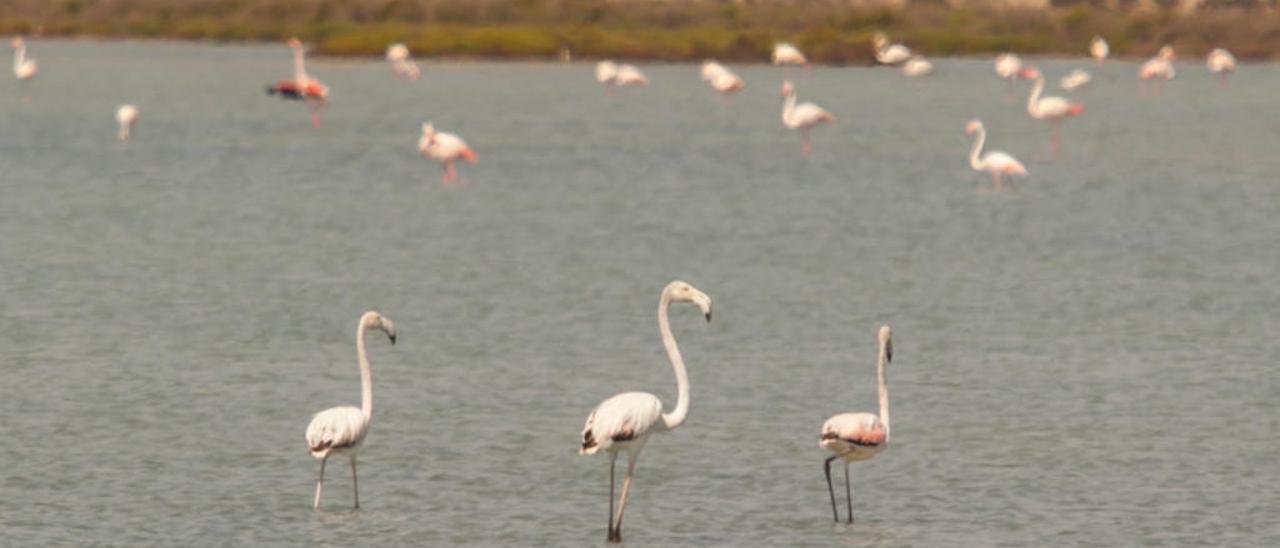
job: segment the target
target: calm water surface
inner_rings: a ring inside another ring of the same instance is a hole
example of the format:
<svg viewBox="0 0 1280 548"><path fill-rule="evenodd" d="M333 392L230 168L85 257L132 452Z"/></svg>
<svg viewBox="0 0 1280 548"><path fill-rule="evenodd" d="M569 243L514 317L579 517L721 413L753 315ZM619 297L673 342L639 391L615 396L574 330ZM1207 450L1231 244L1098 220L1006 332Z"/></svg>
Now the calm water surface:
<svg viewBox="0 0 1280 548"><path fill-rule="evenodd" d="M42 65L28 103L10 78L0 86L0 432L0 533L13 545L597 545L605 536L606 459L575 454L583 418L598 401L621 390L651 390L672 405L675 389L653 319L658 292L672 278L689 280L716 299L713 324L688 307L672 310L694 391L687 425L652 439L641 461L623 533L633 546L1000 546L1277 545L1280 541L1280 337L1279 171L1276 66L1249 65L1224 89L1198 64L1186 63L1160 94L1139 95L1132 64L1109 64L1082 98L1088 110L1065 125L1063 157L1050 157L1048 127L1025 116L1025 82L1009 95L986 61L941 61L937 76L917 83L889 69L821 68L791 72L801 95L836 113L837 123L814 131L814 155L802 161L797 138L779 124L781 68L739 67L748 89L726 102L711 95L692 65L646 66L653 85L605 97L587 64L427 63L419 83L396 82L380 60L312 61L309 69L334 89L322 131L311 131L306 108L264 96L263 84L291 74L286 48L38 41L30 52ZM321 512L309 508L317 463L306 454L302 432L316 410L360 401L353 338L356 318L371 307L397 320L400 344L371 339L376 417L361 457L362 510L353 513L345 461L334 461ZM832 526L816 440L818 427L833 412L875 410L874 331L882 322L894 326L896 356L889 373L894 437L889 451L854 468L856 526ZM1001 195L984 191L990 180L968 169L963 124L976 115L987 123L991 144L1023 159L1032 174ZM419 125L426 119L469 140L482 162L461 167L463 185L442 187L438 167L415 154ZM142 108L135 142L115 142L113 109L126 101ZM1043 61L1051 80L1082 63Z"/></svg>

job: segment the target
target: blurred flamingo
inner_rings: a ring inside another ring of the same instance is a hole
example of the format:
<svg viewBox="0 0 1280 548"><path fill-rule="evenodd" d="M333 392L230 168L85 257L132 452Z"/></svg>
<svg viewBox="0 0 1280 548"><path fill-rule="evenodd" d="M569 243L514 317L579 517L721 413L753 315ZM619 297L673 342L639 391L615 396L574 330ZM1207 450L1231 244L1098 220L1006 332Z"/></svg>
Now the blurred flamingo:
<svg viewBox="0 0 1280 548"><path fill-rule="evenodd" d="M419 150L424 156L435 159L441 163L444 170L443 182L447 184L456 181L457 177L455 162L459 159L463 159L474 164L478 162L478 156L461 138L454 134L436 131L431 122L425 122L422 127L423 132L418 144Z"/></svg>
<svg viewBox="0 0 1280 548"><path fill-rule="evenodd" d="M799 131L802 139L802 155L807 158L810 152L809 130L816 125L834 120L834 116L815 104L807 102L796 105L796 94L793 83L785 80L780 91L780 95L785 98L782 114L782 121L785 127Z"/></svg>
<svg viewBox="0 0 1280 548"><path fill-rule="evenodd" d="M1034 79L1035 83L1028 99L1027 108L1028 114L1035 119L1048 121L1052 124L1053 132L1052 145L1053 155L1057 155L1060 149L1061 133L1061 123L1064 119L1080 115L1085 108L1082 104L1070 102L1064 98L1053 96L1040 98L1045 84L1045 77L1035 68L1025 68L1021 73L1022 78Z"/></svg>

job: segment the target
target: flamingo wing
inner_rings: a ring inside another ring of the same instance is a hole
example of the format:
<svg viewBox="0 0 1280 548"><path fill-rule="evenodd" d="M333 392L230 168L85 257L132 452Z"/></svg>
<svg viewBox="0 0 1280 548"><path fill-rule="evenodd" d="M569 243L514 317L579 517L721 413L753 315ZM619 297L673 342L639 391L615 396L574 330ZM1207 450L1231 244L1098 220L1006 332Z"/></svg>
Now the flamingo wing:
<svg viewBox="0 0 1280 548"><path fill-rule="evenodd" d="M354 407L335 407L316 413L307 429L305 436L309 451L315 458L325 458L331 450L353 447L362 443L367 431L367 421L361 409Z"/></svg>
<svg viewBox="0 0 1280 548"><path fill-rule="evenodd" d="M982 163L986 164L992 170L997 172L1024 175L1028 174L1025 167L1015 158L1009 154L1002 151L991 151L983 156Z"/></svg>
<svg viewBox="0 0 1280 548"><path fill-rule="evenodd" d="M888 433L877 416L869 413L845 413L830 417L822 426L819 445L824 447L835 448L842 446L878 447L886 443L888 439Z"/></svg>
<svg viewBox="0 0 1280 548"><path fill-rule="evenodd" d="M809 102L805 102L798 105L794 108L792 116L799 126L810 126L822 122L833 120L834 118L831 114L815 104Z"/></svg>
<svg viewBox="0 0 1280 548"><path fill-rule="evenodd" d="M648 435L661 416L662 402L653 394L641 392L629 392L616 395L605 400L595 408L587 418L582 435L580 454L586 455L593 454L601 450L609 450L615 442L624 442L642 438Z"/></svg>

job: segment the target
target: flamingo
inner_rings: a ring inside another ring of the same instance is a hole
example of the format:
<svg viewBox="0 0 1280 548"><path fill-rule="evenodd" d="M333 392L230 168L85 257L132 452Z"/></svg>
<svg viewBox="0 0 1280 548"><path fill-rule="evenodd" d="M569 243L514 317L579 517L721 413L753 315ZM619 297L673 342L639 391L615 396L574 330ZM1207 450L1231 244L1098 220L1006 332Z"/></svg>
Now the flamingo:
<svg viewBox="0 0 1280 548"><path fill-rule="evenodd" d="M319 81L308 75L305 69L305 63L303 47L298 38L292 37L287 42L294 54L294 79L280 81L267 87L267 94L279 94L282 98L297 100L304 99L308 101L311 107L313 127L320 128L319 108L326 104L329 96L329 88Z"/></svg>
<svg viewBox="0 0 1280 548"><path fill-rule="evenodd" d="M934 65L919 55L913 55L903 66L902 70L905 75L911 77L918 77L930 75L934 72Z"/></svg>
<svg viewBox="0 0 1280 548"><path fill-rule="evenodd" d="M790 43L786 42L779 42L775 44L772 55L772 64L777 65L800 65L802 66L807 64L807 60L805 56L797 47Z"/></svg>
<svg viewBox="0 0 1280 548"><path fill-rule="evenodd" d="M650 82L645 75L636 67L628 64L618 65L616 76L614 80L617 87L623 87L629 85L646 85Z"/></svg>
<svg viewBox="0 0 1280 548"><path fill-rule="evenodd" d="M970 166L976 171L985 171L991 173L996 193L1001 190L1001 178L1002 174L1026 176L1028 172L1020 162L1009 154L1002 151L989 151L985 154L981 154L986 138L985 128L980 120L974 119L965 126L965 134L978 134L970 155Z"/></svg>
<svg viewBox="0 0 1280 548"><path fill-rule="evenodd" d="M116 118L119 126L118 135L118 140L129 140L131 132L139 113L138 108L130 104L125 104L118 107L116 114Z"/></svg>
<svg viewBox="0 0 1280 548"><path fill-rule="evenodd" d="M655 395L643 392L628 392L615 395L603 401L589 414L582 432L580 455L591 455L603 450L609 454L610 478L609 519L607 541L621 542L620 528L636 462L650 435L656 431L669 431L681 425L687 418L690 402L690 391L686 369L668 321L668 309L671 303L695 303L709 323L712 317L711 298L686 282L676 280L667 285L661 293L657 315L662 340L675 374L677 385L677 404L671 413L662 413L663 404ZM628 456L627 471L618 505L616 518L613 510L616 459L620 450Z"/></svg>
<svg viewBox="0 0 1280 548"><path fill-rule="evenodd" d="M20 37L14 37L11 42L11 46L15 49L13 67L13 71L16 77L19 81L26 97L30 81L35 77L38 71L38 63L33 59L26 58L26 50L25 41Z"/></svg>
<svg viewBox="0 0 1280 548"><path fill-rule="evenodd" d="M1090 49L1090 56L1094 59L1096 63L1101 64L1109 55L1109 46L1105 39L1100 36L1095 35L1091 40Z"/></svg>
<svg viewBox="0 0 1280 548"><path fill-rule="evenodd" d="M460 158L473 163L478 163L478 156L460 137L451 133L435 131L432 122L427 122L422 125L423 133L417 145L420 153L427 157L435 159L441 163L444 169L443 182L447 184L456 181L457 174L454 162Z"/></svg>
<svg viewBox="0 0 1280 548"><path fill-rule="evenodd" d="M398 77L404 77L410 80L417 80L420 76L420 70L418 66L411 58L410 52L407 46L402 43L396 43L388 46L386 53L386 58L392 65L393 73Z"/></svg>
<svg viewBox="0 0 1280 548"><path fill-rule="evenodd" d="M894 65L905 62L912 57L910 49L901 44L891 44L885 34L877 31L873 37L873 44L875 48L875 56L877 61L882 64Z"/></svg>
<svg viewBox="0 0 1280 548"><path fill-rule="evenodd" d="M726 96L733 94L743 89L744 85L742 79L727 68L714 61L706 61L702 67L702 79L706 82L716 91Z"/></svg>
<svg viewBox="0 0 1280 548"><path fill-rule="evenodd" d="M835 415L827 419L822 426L818 445L836 453L823 462L835 521L839 522L837 507L831 479L831 462L838 458L843 460L845 470L848 522L853 523L851 488L849 473L849 463L871 459L886 447L889 440L890 429L885 368L887 362L891 362L892 356L891 328L885 324L879 328L878 335L879 350L877 364L879 415L868 413L844 413Z"/></svg>
<svg viewBox="0 0 1280 548"><path fill-rule="evenodd" d="M702 81L710 82L714 80L718 75L730 72L725 66L713 60L708 60L703 63L700 72Z"/></svg>
<svg viewBox="0 0 1280 548"><path fill-rule="evenodd" d="M1080 115L1084 109L1084 105L1077 103L1072 103L1063 98L1054 96L1040 98L1045 84L1045 77L1035 68L1025 68L1021 73L1022 78L1034 79L1035 83L1028 99L1027 108L1029 115L1035 119L1048 121L1053 124L1053 135L1052 148L1055 156L1060 148L1060 127L1063 119Z"/></svg>
<svg viewBox="0 0 1280 548"><path fill-rule="evenodd" d="M371 371L365 348L365 332L370 329L377 329L385 332L394 346L396 339L396 330L393 322L374 311L367 311L360 317L357 330L357 356L361 375L362 403L360 408L350 406L329 408L316 414L307 428L305 436L309 452L314 457L321 460L321 464L314 497L313 509L318 509L321 497L325 466L330 455L345 454L349 457L353 484L354 508L359 508L357 473L357 452L367 433L372 416L372 398Z"/></svg>
<svg viewBox="0 0 1280 548"><path fill-rule="evenodd" d="M1216 48L1209 53L1206 61L1208 69L1212 72L1220 75L1220 83L1226 86L1228 79L1228 75L1236 71L1237 66L1235 57L1226 49Z"/></svg>
<svg viewBox="0 0 1280 548"><path fill-rule="evenodd" d="M789 81L784 81L779 94L785 98L782 114L782 121L785 127L799 131L802 139L802 155L807 158L810 152L809 130L816 125L834 120L834 116L815 104L807 102L796 105L796 94L793 84Z"/></svg>
<svg viewBox="0 0 1280 548"><path fill-rule="evenodd" d="M1083 69L1076 69L1061 78L1060 84L1062 88L1068 91L1074 91L1090 84L1092 79L1091 74Z"/></svg>
<svg viewBox="0 0 1280 548"><path fill-rule="evenodd" d="M1171 46L1165 45L1159 51L1157 55L1143 64L1138 74L1141 79L1159 79L1170 80L1174 78L1176 73L1173 63L1176 58L1176 54Z"/></svg>
<svg viewBox="0 0 1280 548"><path fill-rule="evenodd" d="M1011 82L1017 78L1022 66L1022 60L1015 54L1009 53L1005 53L997 56L994 65L994 69L997 75L1001 78Z"/></svg>

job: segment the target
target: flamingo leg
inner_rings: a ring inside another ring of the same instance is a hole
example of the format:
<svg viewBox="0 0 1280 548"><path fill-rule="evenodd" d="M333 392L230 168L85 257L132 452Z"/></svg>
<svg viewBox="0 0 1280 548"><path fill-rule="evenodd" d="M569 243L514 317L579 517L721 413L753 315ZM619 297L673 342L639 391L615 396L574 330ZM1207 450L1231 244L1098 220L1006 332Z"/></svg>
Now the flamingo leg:
<svg viewBox="0 0 1280 548"><path fill-rule="evenodd" d="M614 500L615 480L616 458L616 453L611 453L610 458L610 480L609 507L608 526L607 541L610 542L614 541Z"/></svg>
<svg viewBox="0 0 1280 548"><path fill-rule="evenodd" d="M633 475L634 467L634 457L629 457L628 462L628 467L621 494L616 518L614 521L614 526L612 538L612 542L621 542L620 529L627 499Z"/></svg>
<svg viewBox="0 0 1280 548"><path fill-rule="evenodd" d="M314 129L319 129L321 126L321 120L319 112L320 105L313 101L310 103L311 109L311 118L312 124Z"/></svg>
<svg viewBox="0 0 1280 548"><path fill-rule="evenodd" d="M448 178L449 182L455 182L457 178L456 166L454 160L448 160L447 165Z"/></svg>
<svg viewBox="0 0 1280 548"><path fill-rule="evenodd" d="M325 466L327 462L327 458L322 459L314 497L313 509L318 509L318 508L322 493L322 488Z"/></svg>
<svg viewBox="0 0 1280 548"><path fill-rule="evenodd" d="M834 455L824 460L824 471L828 485L834 521L838 523L839 521L837 508L831 478L831 473L830 468L832 461L839 457L838 455Z"/></svg>
<svg viewBox="0 0 1280 548"><path fill-rule="evenodd" d="M851 525L854 521L852 511L851 488L851 483L849 475L849 462L844 462L845 472L847 504L848 521Z"/></svg>
<svg viewBox="0 0 1280 548"><path fill-rule="evenodd" d="M1056 160L1059 154L1061 146L1061 122L1054 122L1052 126L1052 141L1051 145L1052 155Z"/></svg>
<svg viewBox="0 0 1280 548"><path fill-rule="evenodd" d="M358 483L356 470L357 466L356 461L356 456L353 452L350 459L350 463L352 475L354 502L354 508L359 509Z"/></svg>
<svg viewBox="0 0 1280 548"><path fill-rule="evenodd" d="M803 157L808 158L811 150L809 135L807 128L801 130L802 146L802 153Z"/></svg>
<svg viewBox="0 0 1280 548"><path fill-rule="evenodd" d="M998 171L992 172L994 186L994 192L1001 192L1001 173Z"/></svg>

